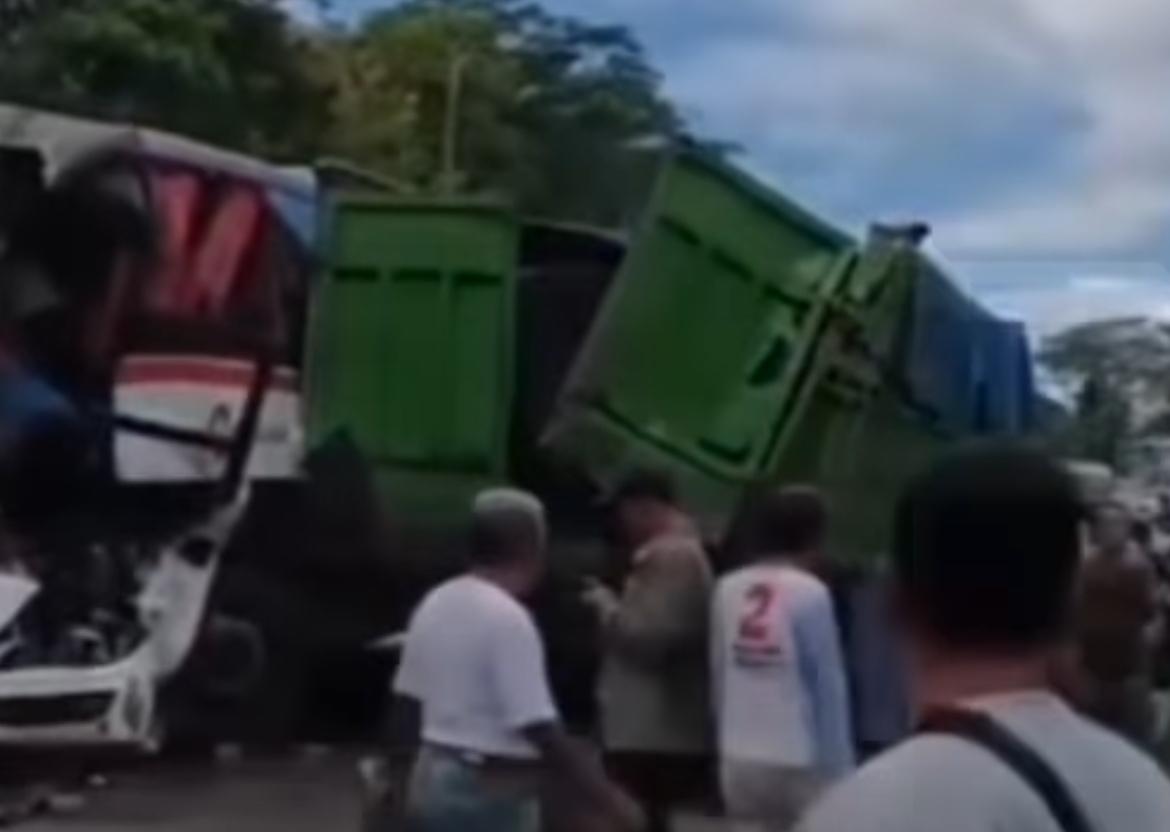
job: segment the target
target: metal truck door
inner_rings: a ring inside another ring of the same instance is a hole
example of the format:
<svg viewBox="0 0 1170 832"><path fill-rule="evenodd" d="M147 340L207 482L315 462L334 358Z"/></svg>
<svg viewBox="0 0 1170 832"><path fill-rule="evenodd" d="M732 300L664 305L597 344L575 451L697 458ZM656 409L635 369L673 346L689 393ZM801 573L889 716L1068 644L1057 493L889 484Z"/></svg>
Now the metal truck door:
<svg viewBox="0 0 1170 832"><path fill-rule="evenodd" d="M515 285L519 230L511 214L499 207L481 204L425 203L362 197L339 200L333 211L326 273L315 294L308 346L309 446L315 447L336 431L347 431L381 476L393 479L395 496L402 502L460 500L478 483L504 475L513 386Z"/></svg>
<svg viewBox="0 0 1170 832"><path fill-rule="evenodd" d="M720 487L749 481L763 464L793 390L799 386L801 369L831 286L850 258L850 239L725 164L689 151L673 158L664 168L638 234L562 392L560 410L544 434L547 447L576 463L601 485L635 463L674 469L691 499L717 511Z"/></svg>

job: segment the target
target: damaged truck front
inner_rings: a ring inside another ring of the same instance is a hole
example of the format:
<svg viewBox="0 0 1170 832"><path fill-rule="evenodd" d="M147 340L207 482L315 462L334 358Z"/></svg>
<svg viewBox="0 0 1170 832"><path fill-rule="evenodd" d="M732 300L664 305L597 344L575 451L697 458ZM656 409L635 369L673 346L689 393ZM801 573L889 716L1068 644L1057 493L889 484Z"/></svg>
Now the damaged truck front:
<svg viewBox="0 0 1170 832"><path fill-rule="evenodd" d="M0 747L158 748L168 727L171 698L192 658L231 655L236 679L254 673L256 639L245 624L211 612L224 556L248 501L247 481L296 468L289 438L281 433L282 383L293 372L286 359L298 352L287 316L300 308L306 264L292 218L311 195L305 178L169 136L0 105L0 599Z"/></svg>

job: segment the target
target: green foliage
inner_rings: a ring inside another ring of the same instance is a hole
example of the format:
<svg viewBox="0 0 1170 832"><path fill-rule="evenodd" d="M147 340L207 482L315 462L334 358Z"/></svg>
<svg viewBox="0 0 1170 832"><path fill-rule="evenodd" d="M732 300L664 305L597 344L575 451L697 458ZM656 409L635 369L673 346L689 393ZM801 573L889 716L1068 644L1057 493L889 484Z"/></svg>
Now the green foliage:
<svg viewBox="0 0 1170 832"><path fill-rule="evenodd" d="M8 46L0 57L0 96L27 104L117 120L141 122L258 153L294 156L315 146L314 123L322 117L321 93L302 67L301 50L283 14L274 3L255 0L75 0L71 2L30 3L8 31Z"/></svg>
<svg viewBox="0 0 1170 832"><path fill-rule="evenodd" d="M510 197L531 212L610 224L620 223L627 196L627 179L620 174L626 144L643 136L680 133L681 120L660 92L660 80L631 34L622 27L594 26L549 14L521 0L413 0L371 16L354 33L327 42L325 69L334 71L334 113L330 150L383 171L421 191L458 191Z"/></svg>
<svg viewBox="0 0 1170 832"><path fill-rule="evenodd" d="M581 221L620 225L630 198L625 147L638 138L683 133L681 118L660 92L660 79L629 30L552 15L526 0L409 0L372 15L355 28L294 25L276 0L0 0L0 98L79 114L152 125L258 154L307 161L316 156L336 156L384 175L419 193L465 193L510 198L527 211Z"/></svg>

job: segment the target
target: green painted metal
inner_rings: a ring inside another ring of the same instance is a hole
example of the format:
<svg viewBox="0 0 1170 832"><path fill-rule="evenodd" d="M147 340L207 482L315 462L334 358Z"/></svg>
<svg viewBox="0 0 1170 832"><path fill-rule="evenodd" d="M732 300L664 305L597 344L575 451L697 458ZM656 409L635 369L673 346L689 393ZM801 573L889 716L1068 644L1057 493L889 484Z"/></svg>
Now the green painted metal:
<svg viewBox="0 0 1170 832"><path fill-rule="evenodd" d="M755 480L772 456L794 388L799 387L830 297L853 257L849 238L717 160L688 151L667 160L641 227L564 389L562 410L546 432L543 443L553 452L577 464L602 486L636 464L674 470L690 503L709 518L725 517L747 482Z"/></svg>
<svg viewBox="0 0 1170 832"><path fill-rule="evenodd" d="M482 204L420 203L365 196L341 198L333 208L326 272L315 296L309 339L308 420L311 448L336 430L347 430L372 463L392 502L401 506L459 504L483 482L504 477L513 388L515 296L518 230L514 217L502 207Z"/></svg>
<svg viewBox="0 0 1170 832"><path fill-rule="evenodd" d="M833 545L842 557L870 562L885 550L893 502L909 476L951 440L909 397L896 370L918 273L932 267L910 240L880 235L862 246L717 160L685 151L664 162L644 218L568 376L540 442L541 450L603 489L634 466L654 466L674 473L684 500L712 535L725 531L751 485L797 481L818 484L828 495L834 508ZM516 432L514 408L519 231L515 218L502 208L482 205L421 204L366 197L343 199L335 207L327 274L315 299L309 342L308 404L311 446L338 430L348 430L371 462L381 491L416 525L452 529L463 517L470 492L510 476L508 437Z"/></svg>
<svg viewBox="0 0 1170 832"><path fill-rule="evenodd" d="M563 392L560 411L544 434L546 448L587 472L602 488L634 466L653 466L673 472L685 500L713 536L723 533L752 485L801 481L822 487L834 507L833 544L843 558L872 562L886 549L893 504L908 478L949 440L908 397L893 365L906 331L913 288L919 270L930 266L910 240L878 235L862 247L757 184L702 156L682 155L665 167L647 217Z"/></svg>
<svg viewBox="0 0 1170 832"><path fill-rule="evenodd" d="M915 279L926 260L911 244L874 240L861 250L830 301L822 330L812 336L817 344L804 383L791 404L791 416L764 469L763 481L815 483L828 495L833 508L832 545L839 558L870 563L886 552L895 500L910 477L954 439L936 427L930 416L915 408L902 387L894 362L904 330Z"/></svg>

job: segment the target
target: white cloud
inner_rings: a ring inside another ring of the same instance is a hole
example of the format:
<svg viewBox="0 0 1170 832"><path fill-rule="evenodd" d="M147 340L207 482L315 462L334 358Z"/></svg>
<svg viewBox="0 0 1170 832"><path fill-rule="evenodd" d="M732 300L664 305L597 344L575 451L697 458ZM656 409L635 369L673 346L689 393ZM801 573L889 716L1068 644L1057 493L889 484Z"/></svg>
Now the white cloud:
<svg viewBox="0 0 1170 832"><path fill-rule="evenodd" d="M735 7L753 25L727 36L696 34L667 64L668 85L708 133L729 133L781 178L799 178L806 190L795 195L860 215L930 212L942 250L963 256L1033 254L1086 256L1155 250L1170 234L1170 119L1166 91L1170 86L1170 2L1155 0L809 0L791 3L753 1ZM718 1L680 0L669 7L682 17L700 5L709 12ZM640 15L666 11L663 0L623 4ZM938 173L930 190L947 190L945 205L915 177ZM889 186L904 174L909 184L902 194ZM1027 161L1017 158L1017 148L1030 144ZM801 166L815 156L816 171Z"/></svg>
<svg viewBox="0 0 1170 832"><path fill-rule="evenodd" d="M279 5L285 9L294 19L306 23L315 23L319 22L321 10L320 5L312 0L278 0Z"/></svg>
<svg viewBox="0 0 1170 832"><path fill-rule="evenodd" d="M748 167L766 172L783 189L840 223L909 215L933 221L938 248L949 257L1041 256L1079 258L1170 253L1170 0L544 0L555 11L634 26L666 73L668 87L703 133L740 142L749 152ZM370 9L376 0L337 0L338 7ZM285 0L305 10L310 0Z"/></svg>
<svg viewBox="0 0 1170 832"><path fill-rule="evenodd" d="M1081 149L1082 165L1076 178L1010 194L1003 199L956 218L943 229L954 250L983 251L1097 253L1148 249L1170 236L1170 119L1166 91L1170 83L1170 4L1154 0L1071 2L1064 0L1027 0L1081 68L1077 77L1091 122Z"/></svg>
<svg viewBox="0 0 1170 832"><path fill-rule="evenodd" d="M1068 255L1144 250L1162 234L1170 234L1170 181L1151 180L1132 175L1126 169L1088 170L1083 181L1046 185L1012 194L979 209L944 222L938 229L938 238L943 250L956 255L1047 254L1058 252Z"/></svg>
<svg viewBox="0 0 1170 832"><path fill-rule="evenodd" d="M985 261L955 263L954 273L969 277L966 288L999 314L1025 321L1034 334L1041 337L1087 321L1119 317L1150 317L1170 321L1170 269L1153 262L1095 262L1077 261L1051 262L1026 260L989 263Z"/></svg>

